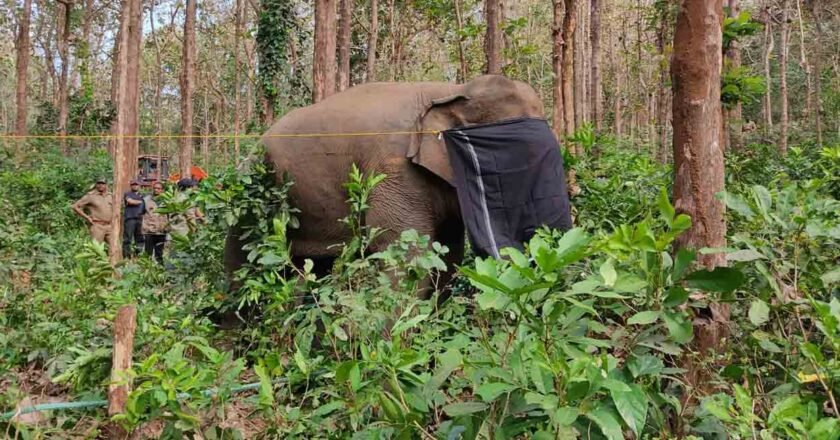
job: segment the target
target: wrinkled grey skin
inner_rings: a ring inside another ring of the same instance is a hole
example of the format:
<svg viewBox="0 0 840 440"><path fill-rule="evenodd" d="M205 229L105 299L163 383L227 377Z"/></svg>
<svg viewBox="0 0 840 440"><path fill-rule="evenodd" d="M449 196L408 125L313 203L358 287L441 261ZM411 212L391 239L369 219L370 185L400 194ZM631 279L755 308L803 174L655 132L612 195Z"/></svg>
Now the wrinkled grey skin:
<svg viewBox="0 0 840 440"><path fill-rule="evenodd" d="M349 230L338 220L348 215L347 195L343 187L353 162L365 173L384 173L388 177L372 191L367 225L383 228L386 232L373 246L373 251L381 250L403 230L412 228L449 247L447 266L451 267L463 258L464 232L444 141L434 134L401 134L335 137L271 138L272 134L357 133L410 131L440 131L455 127L486 123L524 116L543 117L543 106L536 92L527 84L488 74L462 85L434 82L412 83L371 83L357 86L331 96L317 104L292 111L276 122L263 138L268 158L279 172L287 171L295 181L290 194L293 205L299 209L300 228L288 231L293 254L298 263L309 257L316 262L316 270L327 271L340 250L330 245L350 241ZM236 229L228 234L225 251L225 267L229 275L245 261Z"/></svg>

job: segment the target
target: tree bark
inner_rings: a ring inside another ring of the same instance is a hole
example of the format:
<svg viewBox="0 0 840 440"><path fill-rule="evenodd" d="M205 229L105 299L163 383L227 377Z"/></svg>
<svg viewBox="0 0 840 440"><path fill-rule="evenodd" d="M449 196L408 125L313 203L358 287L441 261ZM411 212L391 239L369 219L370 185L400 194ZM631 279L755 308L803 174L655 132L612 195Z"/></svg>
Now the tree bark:
<svg viewBox="0 0 840 440"><path fill-rule="evenodd" d="M600 41L600 23L601 17L599 0L591 0L590 21L591 72L590 94L592 118L596 132L600 132L602 128L602 92L600 56L601 58Z"/></svg>
<svg viewBox="0 0 840 440"><path fill-rule="evenodd" d="M552 126L555 136L562 142L565 135L565 126L564 111L562 74L564 41L563 36L564 5L563 0L552 0L553 12L552 41L552 60L553 80L552 95L553 101Z"/></svg>
<svg viewBox="0 0 840 440"><path fill-rule="evenodd" d="M725 130L726 140L725 149L733 148L738 149L742 147L742 105L739 101L732 109L724 110L724 122L726 126L726 132ZM726 53L726 59L728 60L730 68L737 68L741 66L741 55L740 44L737 40L733 40L730 45ZM728 0L729 12L730 17L737 17L740 13L740 4L739 0Z"/></svg>
<svg viewBox="0 0 840 440"><path fill-rule="evenodd" d="M181 178L190 178L193 159L193 138L193 99L195 79L195 64L196 51L195 42L196 0L186 0L186 4L184 28L182 52L181 91L181 120L182 136L180 146L179 166Z"/></svg>
<svg viewBox="0 0 840 440"><path fill-rule="evenodd" d="M789 46L789 6L790 0L783 0L782 7L782 17L780 41L780 52L779 61L780 69L779 73L780 79L780 127L779 150L782 155L787 153L789 115L788 114L787 66Z"/></svg>
<svg viewBox="0 0 840 440"><path fill-rule="evenodd" d="M577 16L577 12L578 0L564 0L565 8L562 30L562 67L561 76L563 100L564 120L564 131L565 135L570 136L574 134L575 128L574 74L574 41ZM575 150L575 154L580 153Z"/></svg>
<svg viewBox="0 0 840 440"><path fill-rule="evenodd" d="M724 204L714 196L724 189L724 155L720 142L722 126L720 107L720 76L722 59L722 0L682 0L677 17L671 70L674 90L673 114L674 204L677 212L688 214L692 220L692 227L677 239L678 248L698 249L703 247L720 248L725 246L726 224L724 218ZM709 317L697 316L694 320L695 350L704 355L720 348L726 335L729 310L726 304L711 303ZM689 390L708 390L712 383L708 367L688 356L683 360ZM697 263L709 269L726 264L725 255L721 253L698 255Z"/></svg>
<svg viewBox="0 0 840 440"><path fill-rule="evenodd" d="M61 20L61 34L58 46L61 63L61 68L59 80L59 108L58 131L61 137L61 150L66 154L66 140L62 137L67 135L67 123L69 115L69 73L70 57L69 50L72 26L71 20L72 8L74 3L70 1L58 1L62 5L63 17Z"/></svg>
<svg viewBox="0 0 840 440"><path fill-rule="evenodd" d="M370 16L367 53L366 74L366 82L372 82L376 81L376 53L377 49L379 28L378 27L378 0L371 0L370 5Z"/></svg>
<svg viewBox="0 0 840 440"><path fill-rule="evenodd" d="M15 131L16 135L23 136L27 134L27 118L28 114L27 99L28 68L30 57L31 48L30 37L30 25L32 5L31 0L24 0L23 6L19 23L16 45L16 108Z"/></svg>
<svg viewBox="0 0 840 440"><path fill-rule="evenodd" d="M577 38L573 38L573 87L574 115L575 129L581 126L584 121L584 115L585 111L584 100L585 81L584 76L584 66L583 62L584 56L584 47L583 43L587 38L584 37L586 34L584 30L585 14L582 13L582 4L585 1L578 1L575 6L577 14L580 18L576 23L574 34Z"/></svg>
<svg viewBox="0 0 840 440"><path fill-rule="evenodd" d="M313 101L317 103L335 92L336 60L336 4L335 0L316 0L315 5L314 55L313 62Z"/></svg>
<svg viewBox="0 0 840 440"><path fill-rule="evenodd" d="M459 70L456 79L458 83L463 83L467 80L469 73L468 65L466 59L463 37L461 36L459 31L458 40ZM456 23L460 32L463 28L463 23L460 0L453 0L455 9Z"/></svg>
<svg viewBox="0 0 840 440"><path fill-rule="evenodd" d="M113 416L124 412L130 390L130 385L126 371L131 368L133 353L133 346L136 327L136 306L131 305L121 307L118 311L114 321L114 346L112 356L111 381L108 394L108 415ZM111 424L108 429L110 438L123 438L127 434L118 424Z"/></svg>
<svg viewBox="0 0 840 440"><path fill-rule="evenodd" d="M339 7L340 12L339 31L337 39L338 61L338 72L337 85L338 91L343 91L350 87L350 52L352 24L352 13L354 5L354 0L340 0Z"/></svg>
<svg viewBox="0 0 840 440"><path fill-rule="evenodd" d="M764 12L764 22L765 26L764 33L764 52L763 59L764 63L765 89L763 104L763 112L765 128L765 133L768 134L773 125L772 108L772 88L771 65L770 61L774 50L774 41L772 29L772 25L773 21L770 0L769 0Z"/></svg>
<svg viewBox="0 0 840 440"><path fill-rule="evenodd" d="M486 61L485 68L485 73L490 74L498 75L502 73L502 42L500 16L500 0L485 0L485 7L486 29L484 47Z"/></svg>
<svg viewBox="0 0 840 440"><path fill-rule="evenodd" d="M140 48L142 37L142 0L122 0L119 29L115 43L114 71L116 75L112 77L112 101L115 107L115 117L112 124L112 133L115 137L111 147L114 159L113 176L113 211L109 249L109 256L112 264L116 264L122 256L121 245L121 218L122 194L127 189L136 169L138 142L137 138L129 136L137 133L139 126L139 70Z"/></svg>
<svg viewBox="0 0 840 440"><path fill-rule="evenodd" d="M233 117L234 145L234 164L239 166L240 148L239 132L240 128L240 121L241 83L241 76L240 43L242 31L242 0L235 0L235 7L234 64L234 113Z"/></svg>
<svg viewBox="0 0 840 440"><path fill-rule="evenodd" d="M815 126L818 146L821 147L823 143L822 138L822 123L821 114L822 110L821 101L821 63L822 37L821 8L822 2L818 0L811 3L812 11L816 32L815 41L816 49L813 56L814 80L814 91L815 93L814 106Z"/></svg>
<svg viewBox="0 0 840 440"><path fill-rule="evenodd" d="M162 98L163 74L161 51L155 26L155 3L151 1L150 6L149 24L150 26L150 36L153 42L155 49L155 60L156 64L155 77L155 94L154 98L155 114L155 128L157 137L162 134L162 114L163 108L161 100ZM158 137L156 140L156 150L159 157L157 163L158 180L162 180L163 177L161 173L162 169L160 156L162 156L163 144L162 138Z"/></svg>
<svg viewBox="0 0 840 440"><path fill-rule="evenodd" d="M657 156L661 164L667 163L668 159L667 139L668 111L667 65L668 61L665 52L665 42L667 38L668 29L671 27L669 20L668 9L666 8L666 12L660 19L659 28L657 34L656 45L659 58L659 64L657 68L659 72L659 84L657 88L656 109L657 113L658 147L659 147Z"/></svg>
<svg viewBox="0 0 840 440"><path fill-rule="evenodd" d="M806 100L803 112L803 119L807 121L812 113L812 95L813 91L810 65L808 64L805 52L805 34L803 17L802 15L801 0L796 0L798 18L800 42L800 66L805 76L806 93L805 98Z"/></svg>

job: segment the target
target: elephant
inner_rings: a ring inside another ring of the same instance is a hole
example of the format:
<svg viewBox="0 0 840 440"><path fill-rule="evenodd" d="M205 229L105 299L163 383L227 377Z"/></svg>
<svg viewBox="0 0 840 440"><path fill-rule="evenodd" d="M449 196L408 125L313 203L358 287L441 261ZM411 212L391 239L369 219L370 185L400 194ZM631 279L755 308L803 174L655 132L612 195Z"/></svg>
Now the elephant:
<svg viewBox="0 0 840 440"><path fill-rule="evenodd" d="M372 245L372 251L382 250L404 230L412 228L449 248L445 261L450 269L464 258L465 233L445 143L437 133L448 129L524 117L543 118L544 110L540 97L529 84L497 75L483 75L463 84L440 82L378 82L361 84L330 96L315 104L294 110L277 120L261 138L265 148L265 160L272 163L279 179L285 170L294 180L289 195L291 203L299 210L299 228L288 231L292 255L298 263L310 258L321 271L328 271L340 251L333 245L350 240L350 231L339 220L350 213L343 186L353 163L364 173L384 173L388 177L372 191L366 225L382 228L384 232ZM224 265L229 275L244 263L245 257L237 229L232 229L226 238ZM291 134L308 136L281 137Z"/></svg>

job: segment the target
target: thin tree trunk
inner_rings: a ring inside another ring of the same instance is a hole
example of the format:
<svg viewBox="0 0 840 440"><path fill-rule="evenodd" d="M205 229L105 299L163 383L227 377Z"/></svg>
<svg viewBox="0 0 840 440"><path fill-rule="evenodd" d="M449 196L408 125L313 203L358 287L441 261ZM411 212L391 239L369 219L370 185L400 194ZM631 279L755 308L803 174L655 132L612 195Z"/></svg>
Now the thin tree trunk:
<svg viewBox="0 0 840 440"><path fill-rule="evenodd" d="M602 128L602 92L600 56L601 58L600 39L600 23L601 17L599 0L591 0L590 36L591 56L591 75L590 94L592 118L594 123L595 131L600 132Z"/></svg>
<svg viewBox="0 0 840 440"><path fill-rule="evenodd" d="M772 8L769 0L764 13L765 18L764 49L763 62L764 60L765 90L763 105L763 112L765 127L765 131L768 135L773 125L772 108L772 94L771 60L774 48L774 41L772 29L773 18L772 17Z"/></svg>
<svg viewBox="0 0 840 440"><path fill-rule="evenodd" d="M657 90L656 108L657 112L658 147L659 147L657 156L660 162L664 164L668 161L667 138L667 127L668 115L667 96L668 92L667 87L668 73L667 66L668 60L665 53L665 42L667 38L667 30L670 26L668 13L666 8L666 13L660 19L659 28L657 34L656 45L660 63L657 68L659 72L659 83Z"/></svg>
<svg viewBox="0 0 840 440"><path fill-rule="evenodd" d="M739 102L731 109L724 111L724 122L726 126L725 134L727 138L725 144L727 149L732 148L739 149L742 145L742 104ZM733 40L725 56L729 62L730 68L738 68L741 64L741 55L740 44L737 40ZM739 0L728 0L729 12L730 17L737 17L740 13L740 4Z"/></svg>
<svg viewBox="0 0 840 440"><path fill-rule="evenodd" d="M352 22L352 13L354 5L354 0L340 0L339 7L340 14L338 35L337 39L338 61L338 72L337 85L338 91L343 91L350 87L350 53Z"/></svg>
<svg viewBox="0 0 840 440"><path fill-rule="evenodd" d="M113 416L124 413L130 391L130 387L126 381L127 370L131 368L132 364L134 341L136 326L136 306L128 305L120 308L115 316L113 333L114 337L112 358L111 379L108 395L108 415ZM124 428L120 425L112 422L106 428L107 438L124 438L127 434Z"/></svg>
<svg viewBox="0 0 840 440"><path fill-rule="evenodd" d="M366 82L372 82L376 81L376 53L377 49L379 28L378 27L378 0L371 0L370 5L370 17L367 54L366 75Z"/></svg>
<svg viewBox="0 0 840 440"><path fill-rule="evenodd" d="M111 233L109 243L109 259L114 266L122 257L121 242L121 218L122 195L127 188L136 168L137 146L137 139L128 136L136 133L139 125L139 69L140 47L142 36L142 0L121 0L120 24L115 43L114 71L116 75L112 77L112 98L116 111L112 126L112 132L116 137L111 148L114 160L113 175L113 214L111 222Z"/></svg>
<svg viewBox="0 0 840 440"><path fill-rule="evenodd" d="M797 0L797 8L799 27L800 45L800 66L805 76L806 94L805 98L806 100L803 112L803 119L807 121L812 113L813 108L812 101L812 96L813 90L812 85L811 70L806 58L805 49L805 33L803 19L802 15L801 0Z"/></svg>
<svg viewBox="0 0 840 440"><path fill-rule="evenodd" d="M16 44L16 109L15 132L17 136L23 136L27 134L27 117L28 113L27 104L27 94L28 68L30 57L31 48L30 37L30 25L32 5L30 0L24 0L24 1L18 28L18 34Z"/></svg>
<svg viewBox="0 0 840 440"><path fill-rule="evenodd" d="M819 0L812 2L812 10L816 32L815 43L816 47L813 58L814 78L814 89L815 95L814 106L815 126L818 146L822 147L822 125L821 114L822 110L821 101L821 59L822 41L821 4Z"/></svg>
<svg viewBox="0 0 840 440"><path fill-rule="evenodd" d="M72 8L74 3L70 1L60 1L63 12L63 17L61 21L61 35L58 45L61 62L61 68L59 80L59 108L58 131L61 137L61 149L66 154L66 140L63 136L67 136L67 123L69 115L69 73L70 57L69 50L72 25L71 20Z"/></svg>
<svg viewBox="0 0 840 440"><path fill-rule="evenodd" d="M461 36L459 31L458 39L459 68L457 78L457 83L465 83L468 77L468 65L466 59L463 37ZM456 17L456 23L460 32L463 28L463 23L460 0L454 0L455 13Z"/></svg>
<svg viewBox="0 0 840 440"><path fill-rule="evenodd" d="M186 0L186 4L182 54L181 91L181 119L182 135L180 149L179 165L181 178L191 178L191 173L193 150L193 141L191 137L193 133L193 98L195 78L195 59L196 55L195 40L196 0Z"/></svg>
<svg viewBox="0 0 840 440"><path fill-rule="evenodd" d="M678 213L688 214L692 220L691 228L677 239L677 247L696 249L705 247L720 248L725 246L726 224L724 218L724 204L714 196L724 189L724 157L720 142L721 123L720 100L720 78L722 51L722 0L682 0L677 17L672 64L672 73L674 92L673 114L674 136L674 205ZM695 350L703 355L722 349L721 342L726 337L729 318L729 305L711 302L708 315L694 317ZM686 394L704 395L712 385L708 366L689 356L683 359L683 368L687 368L686 381L689 387ZM725 254L721 253L698 254L698 263L708 269L726 264Z"/></svg>
<svg viewBox="0 0 840 440"><path fill-rule="evenodd" d="M240 150L240 141L239 137L240 125L240 116L241 110L240 106L241 98L241 77L240 42L242 31L242 0L235 0L235 24L234 47L234 113L233 117L234 145L234 164L239 166Z"/></svg>
<svg viewBox="0 0 840 440"><path fill-rule="evenodd" d="M575 129L579 128L582 124L584 119L583 114L585 111L583 104L583 92L585 88L583 60L583 41L587 39L583 37L587 34L583 31L585 14L581 13L581 5L584 1L579 1L575 4L577 15L580 19L576 22L573 41L573 88L574 116Z"/></svg>
<svg viewBox="0 0 840 440"><path fill-rule="evenodd" d="M201 149L204 160L204 166L207 167L207 157L209 150L210 121L210 113L208 96L209 94L209 90L205 89L202 97L203 99L203 119L204 121L202 130Z"/></svg>
<svg viewBox="0 0 840 440"><path fill-rule="evenodd" d="M553 100L552 127L555 135L561 142L565 137L565 115L564 111L562 74L564 41L563 36L564 6L564 0L552 0L553 10L552 43L552 59L553 81L552 94Z"/></svg>
<svg viewBox="0 0 840 440"><path fill-rule="evenodd" d="M335 59L336 53L336 5L335 0L315 0L315 16L313 72L313 101L317 103L335 92L336 63Z"/></svg>
<svg viewBox="0 0 840 440"><path fill-rule="evenodd" d="M150 30L150 36L154 44L155 50L156 71L155 72L155 94L154 98L155 112L155 121L156 135L159 136L162 134L162 97L163 71L160 46L156 32L155 23L155 3L151 1L149 18ZM163 180L161 162L161 158L163 147L163 141L161 137L156 137L156 150L159 157L157 163L158 180Z"/></svg>
<svg viewBox="0 0 840 440"><path fill-rule="evenodd" d="M788 110L787 68L789 44L789 6L790 0L783 0L782 9L782 14L780 52L779 62L780 66L780 127L779 150L781 154L787 154L788 130L789 119Z"/></svg>
<svg viewBox="0 0 840 440"><path fill-rule="evenodd" d="M486 62L485 69L485 73L498 75L502 73L502 39L500 25L500 4L500 0L485 0L485 9L486 27L484 47Z"/></svg>
<svg viewBox="0 0 840 440"><path fill-rule="evenodd" d="M393 82L396 78L396 60L395 56L396 52L396 45L397 31L395 28L395 0L388 0L388 10L389 18L388 29L390 44L390 54L391 62L389 66L389 80Z"/></svg>
<svg viewBox="0 0 840 440"><path fill-rule="evenodd" d="M575 128L574 74L574 41L577 17L577 10L578 0L564 0L565 6L565 11L563 23L563 48L563 55L561 77L563 98L564 120L564 131L565 135L570 136L574 134Z"/></svg>

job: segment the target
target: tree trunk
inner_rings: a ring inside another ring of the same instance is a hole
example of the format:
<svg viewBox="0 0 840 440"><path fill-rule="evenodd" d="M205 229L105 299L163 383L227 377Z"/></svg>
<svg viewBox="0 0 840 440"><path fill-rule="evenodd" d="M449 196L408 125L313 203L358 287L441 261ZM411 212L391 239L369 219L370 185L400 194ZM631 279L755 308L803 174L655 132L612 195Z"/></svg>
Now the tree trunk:
<svg viewBox="0 0 840 440"><path fill-rule="evenodd" d="M396 78L396 47L397 31L395 26L396 22L395 15L395 0L388 0L388 29L390 44L390 51L389 53L391 60L389 67L389 80L393 82Z"/></svg>
<svg viewBox="0 0 840 440"><path fill-rule="evenodd" d="M821 114L822 110L821 101L821 58L822 42L821 1L813 1L811 4L816 34L815 43L816 49L813 56L814 80L814 89L815 95L814 106L815 126L818 146L822 147L822 125Z"/></svg>
<svg viewBox="0 0 840 440"><path fill-rule="evenodd" d="M69 74L70 56L69 51L71 32L72 27L71 18L73 2L69 1L60 1L63 12L63 17L61 21L61 35L58 46L61 63L61 68L59 80L59 108L58 131L61 137L61 150L66 154L66 139L62 138L67 135L67 123L69 115Z"/></svg>
<svg viewBox="0 0 840 440"><path fill-rule="evenodd" d="M127 305L119 309L114 320L114 328L113 333L114 337L111 373L108 397L108 415L113 416L124 412L130 390L128 381L127 371L132 365L133 350L136 327L136 305ZM107 429L108 438L124 438L127 434L123 428L115 423L111 423Z"/></svg>
<svg viewBox="0 0 840 440"><path fill-rule="evenodd" d="M240 42L242 31L242 0L235 0L235 7L234 64L234 113L233 117L234 145L234 164L239 166L240 150L240 141L239 137L240 125L240 115L241 111L240 107L241 97L241 81Z"/></svg>
<svg viewBox="0 0 840 440"><path fill-rule="evenodd" d="M561 76L563 99L564 121L564 131L565 135L570 136L574 134L575 128L574 74L574 37L576 25L578 0L564 0L565 6L565 11L563 23L562 50L563 55ZM575 150L575 154L580 153Z"/></svg>
<svg viewBox="0 0 840 440"><path fill-rule="evenodd" d="M812 96L813 90L812 85L811 70L806 58L805 49L805 34L803 17L802 15L801 0L797 0L797 7L800 42L800 66L805 76L806 93L805 98L806 102L803 112L803 120L807 121L812 113Z"/></svg>
<svg viewBox="0 0 840 440"><path fill-rule="evenodd" d="M573 39L573 92L575 129L581 126L584 121L585 106L583 105L584 101L584 92L585 86L583 58L584 60L584 48L583 41L586 40L584 28L585 15L581 12L583 0L576 3L576 12L580 18L577 22L575 28L574 35L579 37Z"/></svg>
<svg viewBox="0 0 840 440"><path fill-rule="evenodd" d="M562 75L564 39L563 38L564 0L552 0L553 10L552 43L552 59L553 81L552 94L553 100L552 127L555 135L562 143L565 133L565 125L563 99L563 84L561 80Z"/></svg>
<svg viewBox="0 0 840 440"><path fill-rule="evenodd" d="M115 43L114 72L118 74L112 78L112 101L116 109L111 131L115 136L111 148L114 160L113 175L113 211L109 249L109 256L112 264L116 264L122 256L121 245L121 217L122 195L127 189L136 169L138 142L137 138L129 136L137 133L139 126L139 70L140 48L142 36L142 0L122 0L118 38Z"/></svg>
<svg viewBox="0 0 840 440"><path fill-rule="evenodd" d="M370 5L370 17L367 54L366 75L366 82L372 82L376 81L376 55L379 29L378 28L378 0L371 0Z"/></svg>
<svg viewBox="0 0 840 440"><path fill-rule="evenodd" d="M459 34L457 35L458 41L459 68L457 76L457 83L465 83L469 74L466 58L463 38L460 34L460 32L463 28L463 23L460 0L454 0L455 13Z"/></svg>
<svg viewBox="0 0 840 440"><path fill-rule="evenodd" d="M666 8L666 12L660 19L659 28L657 34L656 45L659 58L659 64L657 68L659 72L659 84L657 88L656 107L657 114L656 114L658 137L658 152L657 156L661 164L667 163L668 158L667 141L667 124L669 115L667 101L668 101L667 76L668 72L667 67L668 59L665 53L665 42L667 38L667 31L671 26Z"/></svg>
<svg viewBox="0 0 840 440"><path fill-rule="evenodd" d="M599 0L591 0L590 23L591 70L590 97L591 103L590 105L595 131L600 132L602 128L602 94L601 73L600 58L601 54L600 47L600 4Z"/></svg>
<svg viewBox="0 0 840 440"><path fill-rule="evenodd" d="M24 1L18 28L18 34L16 44L16 109L15 132L17 136L23 136L27 134L27 94L28 68L30 57L31 48L30 37L30 23L32 6L30 0L24 0Z"/></svg>
<svg viewBox="0 0 840 440"><path fill-rule="evenodd" d="M336 5L335 0L316 0L315 5L314 55L313 62L313 101L317 103L335 92L336 61Z"/></svg>
<svg viewBox="0 0 840 440"><path fill-rule="evenodd" d="M354 5L354 0L340 0L339 7L340 15L338 37L337 36L338 64L338 74L337 83L338 91L343 91L350 87L350 52L352 24L352 13Z"/></svg>
<svg viewBox="0 0 840 440"><path fill-rule="evenodd" d="M789 46L789 6L790 0L783 0L782 7L782 17L780 41L780 54L779 59L780 69L779 73L780 79L780 127L779 150L782 155L787 154L788 130L789 117L788 111L787 66Z"/></svg>
<svg viewBox="0 0 840 440"><path fill-rule="evenodd" d="M688 214L692 220L692 227L677 239L677 247L696 249L705 247L720 248L725 246L726 224L724 218L724 204L714 196L724 189L724 157L720 142L722 125L720 107L720 80L722 49L722 0L682 0L677 17L671 72L673 80L674 96L673 109L674 205L678 213ZM711 303L709 317L696 316L694 320L695 350L704 355L720 348L721 341L725 336L730 313L726 304ZM690 393L708 391L712 383L707 365L697 362L690 356L682 360ZM709 269L726 264L724 253L698 254L698 263Z"/></svg>
<svg viewBox="0 0 840 440"><path fill-rule="evenodd" d="M485 0L485 7L486 29L484 47L486 62L485 69L485 73L490 74L498 75L502 73L502 43L500 15L500 0Z"/></svg>
<svg viewBox="0 0 840 440"><path fill-rule="evenodd" d="M195 38L196 6L196 0L186 0L186 4L184 28L182 52L181 91L181 118L182 136L180 146L179 166L181 178L191 178L193 147L193 98L195 78L195 59L196 55Z"/></svg>
<svg viewBox="0 0 840 440"><path fill-rule="evenodd" d="M163 70L160 46L156 32L155 23L155 15L154 2L150 2L150 9L149 21L150 29L150 36L154 44L155 50L155 60L156 64L155 77L155 94L154 98L155 114L155 123L156 135L159 136L162 134L162 113L163 108L162 103ZM161 161L160 156L162 155L163 145L162 137L156 137L156 150L159 157L157 165L158 180L162 180L161 167Z"/></svg>
<svg viewBox="0 0 840 440"><path fill-rule="evenodd" d="M725 132L726 138L725 149L733 148L738 149L742 147L742 105L739 101L732 109L724 110L724 121L727 129ZM737 40L733 40L728 49L726 55L730 68L737 68L741 66L741 55L740 44ZM729 12L730 17L737 17L740 13L740 7L739 0L728 0Z"/></svg>
<svg viewBox="0 0 840 440"><path fill-rule="evenodd" d="M772 110L772 94L771 60L774 48L774 41L772 29L772 25L773 21L770 0L768 0L768 4L765 8L764 13L764 51L763 59L764 63L765 86L765 92L763 102L763 112L765 128L765 133L768 134L773 125Z"/></svg>

